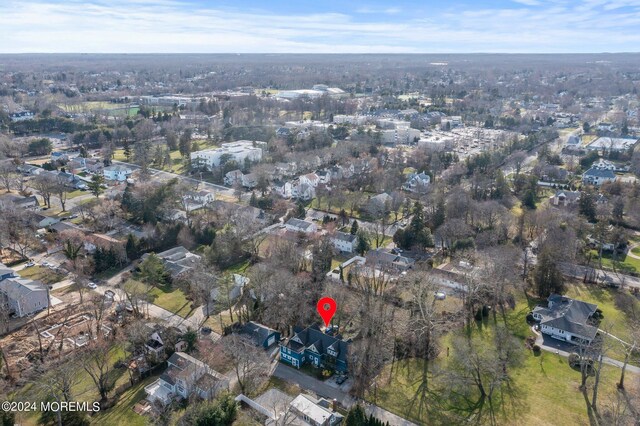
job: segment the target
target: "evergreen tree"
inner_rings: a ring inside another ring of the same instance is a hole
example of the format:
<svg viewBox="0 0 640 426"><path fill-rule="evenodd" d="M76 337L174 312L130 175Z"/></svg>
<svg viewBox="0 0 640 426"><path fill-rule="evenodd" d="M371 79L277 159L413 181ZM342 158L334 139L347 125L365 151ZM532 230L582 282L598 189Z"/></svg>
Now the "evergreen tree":
<svg viewBox="0 0 640 426"><path fill-rule="evenodd" d="M131 232L128 236L126 244L126 250L127 258L131 261L136 260L140 256L139 247L139 243L137 239Z"/></svg>
<svg viewBox="0 0 640 426"><path fill-rule="evenodd" d="M369 238L364 231L360 231L356 234L357 236L356 252L362 256L363 255L368 251L369 251L371 247L371 243ZM356 223L358 222L353 222Z"/></svg>
<svg viewBox="0 0 640 426"><path fill-rule="evenodd" d="M258 202L255 192L252 192L249 202L249 205L257 208Z"/></svg>
<svg viewBox="0 0 640 426"><path fill-rule="evenodd" d="M580 197L579 202L579 213L587 218L591 222L595 222L597 213L596 208L595 201L592 194L588 192L583 192Z"/></svg>
<svg viewBox="0 0 640 426"><path fill-rule="evenodd" d="M359 225L356 219L355 221L355 218L352 224L351 229L350 231L351 235L357 235L359 229Z"/></svg>
<svg viewBox="0 0 640 426"><path fill-rule="evenodd" d="M565 289L563 276L558 268L552 253L548 250L543 250L538 257L536 267L534 271L534 281L538 295L544 298L548 297L551 293L563 294Z"/></svg>
<svg viewBox="0 0 640 426"><path fill-rule="evenodd" d="M104 191L103 185L105 180L103 175L97 173L93 175L91 180L88 185L90 192L98 198Z"/></svg>

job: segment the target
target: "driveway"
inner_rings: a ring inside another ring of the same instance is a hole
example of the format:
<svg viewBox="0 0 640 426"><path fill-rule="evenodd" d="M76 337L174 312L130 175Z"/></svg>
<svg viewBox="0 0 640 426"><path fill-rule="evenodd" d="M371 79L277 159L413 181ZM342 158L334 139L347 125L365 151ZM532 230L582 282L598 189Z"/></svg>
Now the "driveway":
<svg viewBox="0 0 640 426"><path fill-rule="evenodd" d="M355 403L355 399L340 390L310 376L294 368L278 363L273 375L279 378L298 385L305 390L309 390L321 397L329 399L335 399L342 405L348 408Z"/></svg>

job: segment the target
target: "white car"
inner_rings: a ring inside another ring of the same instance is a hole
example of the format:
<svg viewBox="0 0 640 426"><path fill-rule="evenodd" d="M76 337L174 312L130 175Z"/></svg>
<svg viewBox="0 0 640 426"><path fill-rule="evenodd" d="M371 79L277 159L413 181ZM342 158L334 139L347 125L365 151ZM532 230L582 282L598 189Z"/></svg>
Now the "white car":
<svg viewBox="0 0 640 426"><path fill-rule="evenodd" d="M91 289L96 289L97 287L96 283L92 282L88 282L90 283L87 283L87 287Z"/></svg>
<svg viewBox="0 0 640 426"><path fill-rule="evenodd" d="M36 265L35 262L31 261L30 261L26 263L25 267L31 267Z"/></svg>

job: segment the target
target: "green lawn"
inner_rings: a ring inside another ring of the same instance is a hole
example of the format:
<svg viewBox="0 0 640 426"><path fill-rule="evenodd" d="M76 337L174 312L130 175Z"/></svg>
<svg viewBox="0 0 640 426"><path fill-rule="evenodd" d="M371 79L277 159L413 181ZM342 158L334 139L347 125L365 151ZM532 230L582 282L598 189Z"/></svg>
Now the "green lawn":
<svg viewBox="0 0 640 426"><path fill-rule="evenodd" d="M175 288L164 287L152 287L148 294L152 297L150 302L187 319L192 310L191 307L192 302L186 299L186 297L182 290Z"/></svg>
<svg viewBox="0 0 640 426"><path fill-rule="evenodd" d="M144 387L156 380L158 376L150 376L132 387L123 393L119 398L115 406L98 414L91 419L93 424L99 425L112 426L126 425L135 426L143 426L148 423L146 417L136 414L133 410L134 405L146 397Z"/></svg>
<svg viewBox="0 0 640 426"><path fill-rule="evenodd" d="M525 353L523 364L512 372L515 400L498 414L498 424L529 424L562 425L589 424L587 407L582 393L579 389L580 373L569 368L566 358L544 351L538 356L534 356L531 351L524 349ZM422 360L410 359L398 362L390 378L391 367L387 365L377 380L377 385L369 389L367 400L375 403L388 410L421 424L446 424L450 419L443 418L439 409L434 404L418 418L417 407L412 405L422 382ZM616 309L611 291L580 285L570 285L566 295L597 304L604 314L603 327L612 324L611 333L623 339L628 335L628 323L623 313ZM532 333L525 321L525 316L537 302L533 299L528 302L521 298L514 309L506 313L506 323L511 332L522 341ZM447 332L440 340L441 353L432 364L432 372L441 369L444 373L430 379L430 389L438 397L437 387L447 388L447 350L456 351L451 342L452 334ZM607 403L609 398L617 393L616 385L621 369L606 365L603 369L600 390L601 405ZM476 324L473 333L482 333L489 345L493 335L493 315ZM615 346L606 355L620 359L621 347L618 343L618 351ZM498 322L502 321L498 312ZM589 387L594 382L590 378ZM439 401L446 406L447 401Z"/></svg>
<svg viewBox="0 0 640 426"><path fill-rule="evenodd" d="M88 191L76 190L75 191L69 192L67 194L67 199L70 199L78 197L83 195L92 194Z"/></svg>
<svg viewBox="0 0 640 426"><path fill-rule="evenodd" d="M610 290L591 285L577 284L570 285L565 295L587 302L597 304L598 308L602 310L604 317L599 328L605 330L624 341L629 342L630 338L630 324L625 313L618 309L615 305L614 299L616 290ZM608 356L622 361L624 358L624 348L616 341L612 341L612 345ZM640 302L636 302L636 310L640 309Z"/></svg>
<svg viewBox="0 0 640 426"><path fill-rule="evenodd" d="M618 258L614 260L610 253L603 253L602 260L602 264L603 268L608 269L614 270L629 274L630 273L640 273L640 260L623 254L618 256ZM598 250L591 250L591 254L592 258L597 263L598 254Z"/></svg>
<svg viewBox="0 0 640 426"><path fill-rule="evenodd" d="M83 402L93 402L99 400L99 394L93 381L87 372L81 367L77 368L76 383L72 386L71 391L74 401ZM16 401L27 401L31 402L40 400L38 388L30 383L20 389L14 396ZM111 373L113 378L116 380L114 389L128 381L129 377L125 369L112 369ZM20 416L15 419L24 425L34 425L38 424L39 412L35 412L25 413L24 417ZM124 358L124 352L121 347L117 345L111 348L110 357L112 364L120 359ZM54 370L48 374L55 374ZM73 363L78 361L69 361Z"/></svg>
<svg viewBox="0 0 640 426"><path fill-rule="evenodd" d="M635 247L632 251L632 253L638 256L640 256L640 246Z"/></svg>
<svg viewBox="0 0 640 426"><path fill-rule="evenodd" d="M56 283L64 279L64 275L57 273L46 267L37 265L25 268L17 272L22 278L26 278L34 280L38 280L45 284L51 284Z"/></svg>

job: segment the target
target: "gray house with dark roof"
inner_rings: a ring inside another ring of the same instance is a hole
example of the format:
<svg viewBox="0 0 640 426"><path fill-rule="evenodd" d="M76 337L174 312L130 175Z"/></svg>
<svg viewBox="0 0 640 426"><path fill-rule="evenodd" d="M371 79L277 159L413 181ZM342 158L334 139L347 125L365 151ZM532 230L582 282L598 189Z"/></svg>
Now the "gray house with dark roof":
<svg viewBox="0 0 640 426"><path fill-rule="evenodd" d="M277 331L261 324L251 321L238 328L237 333L251 340L256 346L260 346L266 349L280 341L280 333Z"/></svg>
<svg viewBox="0 0 640 426"><path fill-rule="evenodd" d="M541 332L559 340L577 344L588 343L594 339L598 330L595 320L592 318L597 309L597 305L573 299L555 294L549 295L547 307L538 306L533 310L532 314L534 318L540 325Z"/></svg>

